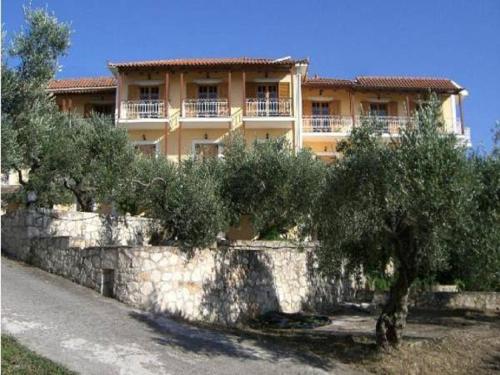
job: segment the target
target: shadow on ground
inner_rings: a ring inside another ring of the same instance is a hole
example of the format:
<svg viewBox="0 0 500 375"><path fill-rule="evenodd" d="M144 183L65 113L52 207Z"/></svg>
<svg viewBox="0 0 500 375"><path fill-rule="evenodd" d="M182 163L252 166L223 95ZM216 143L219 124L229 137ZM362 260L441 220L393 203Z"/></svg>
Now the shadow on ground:
<svg viewBox="0 0 500 375"><path fill-rule="evenodd" d="M299 363L305 363L315 367L330 370L335 369L335 362L359 365L360 363L375 362L381 359L381 355L376 346L374 334L375 315L356 312L342 311L342 314L331 316L332 324L318 329L256 329L244 326L237 329L230 329L201 324L196 324L173 320L163 315L156 315L145 313L133 313L132 317L147 324L154 334L154 340L159 344L175 348L182 351L211 357L226 356L252 360L263 359L271 361L288 360ZM477 331L500 328L500 320L498 315L489 315L468 311L414 311L409 316L404 345L418 345L423 342L431 342L438 341L450 334L463 330ZM489 358L487 365L491 368L497 368L499 357Z"/></svg>

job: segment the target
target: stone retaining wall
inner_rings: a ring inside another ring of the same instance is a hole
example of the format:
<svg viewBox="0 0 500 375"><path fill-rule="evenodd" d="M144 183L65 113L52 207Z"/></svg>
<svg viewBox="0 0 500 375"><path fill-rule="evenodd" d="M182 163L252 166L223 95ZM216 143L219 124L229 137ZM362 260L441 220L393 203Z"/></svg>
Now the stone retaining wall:
<svg viewBox="0 0 500 375"><path fill-rule="evenodd" d="M337 306L340 301L353 293L352 285L348 281L328 280L318 274L311 249L298 249L289 244L278 242L247 242L221 248L200 250L189 256L176 247L143 246L139 247L126 247L122 246L82 248L73 247L71 237L55 237L34 240L29 262L43 269L63 276L101 292L107 287L103 283L105 277L111 275L111 286L114 297L123 302L145 310L175 314L191 320L199 320L231 325L269 311L297 312L306 310L325 311Z"/></svg>
<svg viewBox="0 0 500 375"><path fill-rule="evenodd" d="M71 236L74 243L81 247L112 245L142 245L148 243L151 224L151 220L139 217L112 217L94 213L67 211L60 211L45 209L35 209L31 210L19 210L7 213L1 216L2 251L15 256L22 261L28 255L33 239L46 237Z"/></svg>
<svg viewBox="0 0 500 375"><path fill-rule="evenodd" d="M241 241L214 248L197 250L190 254L182 251L178 247L156 246L146 246L150 220L132 217L112 219L92 213L68 212L63 213L46 210L22 211L2 216L2 250L17 258L101 292L109 291L115 298L133 306L151 311L177 314L187 319L232 324L258 315L268 311L296 312L306 310L326 311L338 305L343 299L352 297L354 291L353 284L348 280L328 279L320 276L312 249L298 247L286 242L270 241Z"/></svg>

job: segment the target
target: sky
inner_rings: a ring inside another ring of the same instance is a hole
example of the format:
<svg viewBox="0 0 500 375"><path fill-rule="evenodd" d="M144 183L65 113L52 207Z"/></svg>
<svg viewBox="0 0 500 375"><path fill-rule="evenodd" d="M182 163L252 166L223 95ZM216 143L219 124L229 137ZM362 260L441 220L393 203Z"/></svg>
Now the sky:
<svg viewBox="0 0 500 375"><path fill-rule="evenodd" d="M469 95L464 102L464 118L466 125L472 129L473 147L488 152L492 145L492 129L495 122L500 120L500 0L424 0L412 1L390 0L331 0L283 1L263 0L198 1L186 0L114 0L31 0L32 7L46 7L62 21L69 22L73 31L70 51L61 61L62 69L58 74L59 78L83 76L110 75L106 62L163 58L204 57L276 57L289 56L310 59L309 74L343 78L353 78L358 75L402 75L448 77L467 89ZM2 3L2 22L8 38L23 25L22 5L27 2L16 0L4 1Z"/></svg>

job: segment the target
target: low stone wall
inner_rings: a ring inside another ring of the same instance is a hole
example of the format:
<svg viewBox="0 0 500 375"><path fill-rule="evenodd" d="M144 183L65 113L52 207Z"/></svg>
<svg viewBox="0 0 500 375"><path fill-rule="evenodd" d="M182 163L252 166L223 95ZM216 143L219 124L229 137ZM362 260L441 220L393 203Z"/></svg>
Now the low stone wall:
<svg viewBox="0 0 500 375"><path fill-rule="evenodd" d="M412 295L409 299L409 305L412 307L433 310L449 310L458 309L484 311L500 312L500 293L494 292L434 292L430 291L421 293L417 295ZM382 306L388 298L388 294L380 293L375 293L372 302L373 306Z"/></svg>
<svg viewBox="0 0 500 375"><path fill-rule="evenodd" d="M492 292L427 292L416 296L412 302L415 307L433 309L461 309L485 311L493 311L500 312L500 293Z"/></svg>
<svg viewBox="0 0 500 375"><path fill-rule="evenodd" d="M217 249L201 249L190 255L175 247L145 246L113 246L80 248L77 241L68 236L38 238L33 240L28 260L32 264L103 293L107 290L118 300L141 309L178 315L190 320L199 320L231 325L269 311L297 312L307 310L326 311L335 307L339 302L353 294L352 284L347 280L327 279L319 275L311 248L300 249L287 243L270 241L240 242Z"/></svg>
<svg viewBox="0 0 500 375"><path fill-rule="evenodd" d="M7 213L1 216L2 251L14 256L21 260L25 260L29 253L32 240L47 237L71 236L73 243L81 247L112 245L142 245L148 242L150 235L151 220L146 218L125 216L121 217L106 216L95 213L60 211L45 209L35 209L29 210L25 209Z"/></svg>

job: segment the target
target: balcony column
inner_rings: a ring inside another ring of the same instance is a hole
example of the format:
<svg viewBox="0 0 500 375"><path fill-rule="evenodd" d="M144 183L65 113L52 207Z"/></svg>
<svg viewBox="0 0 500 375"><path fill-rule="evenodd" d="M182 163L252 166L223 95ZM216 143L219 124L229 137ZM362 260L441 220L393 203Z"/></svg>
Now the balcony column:
<svg viewBox="0 0 500 375"><path fill-rule="evenodd" d="M410 100L408 94L406 97L407 116L410 117L411 117L410 104Z"/></svg>
<svg viewBox="0 0 500 375"><path fill-rule="evenodd" d="M168 117L169 103L169 72L166 72L165 75L164 98L165 96L164 105L164 115L166 120L164 126L164 153L166 157L167 155L167 151L169 123Z"/></svg>
<svg viewBox="0 0 500 375"><path fill-rule="evenodd" d="M296 148L296 127L298 123L299 119L295 116L296 117L295 121L292 122L292 147L295 154ZM296 90L294 83L294 75L293 71L290 72L291 76L291 104L292 108L295 104L295 103L294 99L296 95L294 95ZM294 111L294 113L298 112L299 111Z"/></svg>
<svg viewBox="0 0 500 375"><path fill-rule="evenodd" d="M179 87L180 96L181 116L185 115L184 114L183 108L184 92L184 74L182 71L180 74L180 89ZM182 123L180 120L178 123L178 160L180 163L181 159L181 142L182 138L181 137L182 127Z"/></svg>
<svg viewBox="0 0 500 375"><path fill-rule="evenodd" d="M463 111L462 96L459 92L458 94L459 104L459 109L461 125L461 134L463 135L465 134L464 129L464 122Z"/></svg>
<svg viewBox="0 0 500 375"><path fill-rule="evenodd" d="M227 97L228 105L228 112L230 118L232 114L231 101L232 83L232 73L230 70L228 73L228 99ZM229 131L231 131L232 125L232 119L229 123Z"/></svg>
<svg viewBox="0 0 500 375"><path fill-rule="evenodd" d="M244 70L242 73L242 83L243 95L242 93L243 99L243 116L246 116L246 73ZM245 137L245 121L242 121L243 137Z"/></svg>
<svg viewBox="0 0 500 375"><path fill-rule="evenodd" d="M351 114L352 122L352 126L354 129L356 121L355 120L354 102L354 93L351 91L349 91L350 112Z"/></svg>
<svg viewBox="0 0 500 375"><path fill-rule="evenodd" d="M115 104L116 108L115 109L116 117L116 121L114 122L118 123L118 121L121 117L121 112L122 92L122 88L123 82L122 75L118 72L117 83L116 95Z"/></svg>

